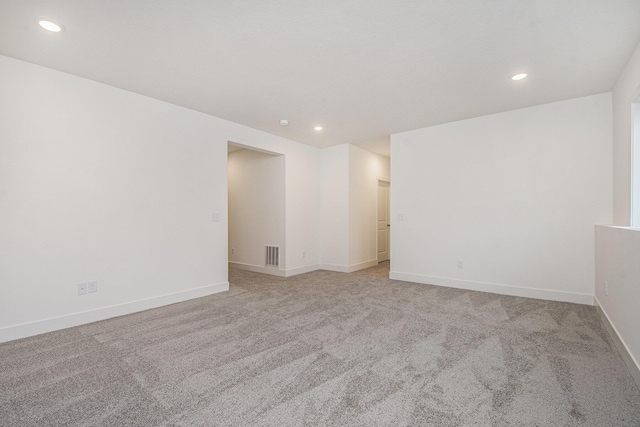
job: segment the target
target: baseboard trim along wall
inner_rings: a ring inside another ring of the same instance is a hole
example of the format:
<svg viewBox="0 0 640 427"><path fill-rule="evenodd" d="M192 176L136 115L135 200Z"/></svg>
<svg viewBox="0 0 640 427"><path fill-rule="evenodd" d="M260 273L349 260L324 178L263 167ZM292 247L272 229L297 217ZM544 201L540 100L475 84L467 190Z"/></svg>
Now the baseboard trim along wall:
<svg viewBox="0 0 640 427"><path fill-rule="evenodd" d="M90 323L168 305L214 294L229 290L229 282L220 283L159 296L115 305L36 321L27 323L0 328L0 343L28 337L58 330Z"/></svg>
<svg viewBox="0 0 640 427"><path fill-rule="evenodd" d="M321 264L319 269L325 270L346 273L350 273L371 267L376 266L378 263L377 259L366 261L361 263L349 265Z"/></svg>
<svg viewBox="0 0 640 427"><path fill-rule="evenodd" d="M626 344L611 321L609 317L597 298L595 296L595 304L597 312L604 326L615 345L638 387L640 390L640 365L629 350Z"/></svg>
<svg viewBox="0 0 640 427"><path fill-rule="evenodd" d="M391 271L389 276L391 279L431 285L442 286L460 289L485 292L505 295L573 303L588 305L594 305L594 295L533 288L519 287L510 285L498 284L428 276Z"/></svg>
<svg viewBox="0 0 640 427"><path fill-rule="evenodd" d="M291 269L287 270L285 270L285 277L289 277L314 271L315 271L320 269L320 265L316 264L312 264L310 265L304 266Z"/></svg>
<svg viewBox="0 0 640 427"><path fill-rule="evenodd" d="M281 270L275 267L269 267L257 265L248 264L244 263L233 262L229 261L229 268L231 268L260 273L281 277L286 277L286 270Z"/></svg>
<svg viewBox="0 0 640 427"><path fill-rule="evenodd" d="M234 262L229 262L229 268L237 269L272 275L280 277L289 277L314 271L319 270L325 270L346 273L350 273L374 266L378 264L377 260L373 260L347 266L346 265L324 264L313 264L286 270L280 270L275 268L249 264Z"/></svg>

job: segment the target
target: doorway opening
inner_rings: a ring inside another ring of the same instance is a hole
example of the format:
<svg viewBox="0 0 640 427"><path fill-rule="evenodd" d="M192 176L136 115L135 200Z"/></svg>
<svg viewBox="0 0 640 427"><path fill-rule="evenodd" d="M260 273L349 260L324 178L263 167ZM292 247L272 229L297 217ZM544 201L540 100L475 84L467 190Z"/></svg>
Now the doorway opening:
<svg viewBox="0 0 640 427"><path fill-rule="evenodd" d="M390 260L390 217L389 212L390 190L390 182L382 180L378 180L377 197L377 257L378 263Z"/></svg>
<svg viewBox="0 0 640 427"><path fill-rule="evenodd" d="M269 152L236 143L229 142L227 170L228 186L228 251L229 267L280 276L285 276L285 158L283 154Z"/></svg>
<svg viewBox="0 0 640 427"><path fill-rule="evenodd" d="M631 203L631 218L630 225L633 227L640 228L640 96L635 102L631 104L632 119L631 128L632 163L631 166L632 186Z"/></svg>

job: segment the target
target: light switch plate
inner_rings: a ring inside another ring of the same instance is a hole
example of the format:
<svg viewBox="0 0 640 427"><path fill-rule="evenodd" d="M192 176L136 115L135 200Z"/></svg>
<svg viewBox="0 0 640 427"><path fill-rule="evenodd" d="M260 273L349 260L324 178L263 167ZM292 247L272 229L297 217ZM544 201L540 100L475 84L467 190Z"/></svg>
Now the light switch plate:
<svg viewBox="0 0 640 427"><path fill-rule="evenodd" d="M88 293L92 293L97 292L98 281L92 281L90 282L88 282Z"/></svg>

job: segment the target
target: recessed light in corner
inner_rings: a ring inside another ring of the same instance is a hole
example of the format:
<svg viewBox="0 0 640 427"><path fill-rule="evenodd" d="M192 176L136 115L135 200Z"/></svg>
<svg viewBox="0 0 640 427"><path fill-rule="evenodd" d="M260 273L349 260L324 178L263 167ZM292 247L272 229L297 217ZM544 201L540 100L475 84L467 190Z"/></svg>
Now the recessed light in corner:
<svg viewBox="0 0 640 427"><path fill-rule="evenodd" d="M57 33L60 32L64 31L64 27L60 24L55 23L49 20L44 19L40 19L37 21L40 26L46 30Z"/></svg>
<svg viewBox="0 0 640 427"><path fill-rule="evenodd" d="M321 126L317 126L313 128L315 129L313 130L319 131L323 130L323 127Z"/></svg>
<svg viewBox="0 0 640 427"><path fill-rule="evenodd" d="M510 78L515 81L521 80L527 77L527 73L519 73L515 75Z"/></svg>

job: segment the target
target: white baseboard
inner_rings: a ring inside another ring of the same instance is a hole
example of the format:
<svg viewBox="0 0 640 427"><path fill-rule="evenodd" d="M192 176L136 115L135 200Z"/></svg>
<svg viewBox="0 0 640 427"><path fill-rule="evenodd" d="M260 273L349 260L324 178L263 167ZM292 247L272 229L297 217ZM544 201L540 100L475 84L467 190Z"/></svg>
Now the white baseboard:
<svg viewBox="0 0 640 427"><path fill-rule="evenodd" d="M356 264L348 265L320 264L320 269L331 271L346 273L350 273L367 268L372 267L378 264L377 258L376 260L371 260Z"/></svg>
<svg viewBox="0 0 640 427"><path fill-rule="evenodd" d="M217 293L229 290L229 282L220 283L159 296L129 302L95 309L82 312L73 313L57 317L39 320L27 323L0 328L0 343L76 326L155 308Z"/></svg>
<svg viewBox="0 0 640 427"><path fill-rule="evenodd" d="M291 269L285 270L285 277L289 277L314 271L318 270L320 269L320 265L316 264L312 264L310 265L304 266Z"/></svg>
<svg viewBox="0 0 640 427"><path fill-rule="evenodd" d="M356 264L353 264L349 266L349 270L348 271L349 273L353 272L372 267L378 265L378 263L377 259L373 259L375 260L371 260Z"/></svg>
<svg viewBox="0 0 640 427"><path fill-rule="evenodd" d="M324 270L337 272L348 273L349 266L345 265L327 264L322 263L324 264L320 264L320 269Z"/></svg>
<svg viewBox="0 0 640 427"><path fill-rule="evenodd" d="M269 267L236 262L229 261L229 268L231 268L243 270L272 275L280 277L286 277L286 270L281 270L275 267Z"/></svg>
<svg viewBox="0 0 640 427"><path fill-rule="evenodd" d="M521 287L509 285L480 282L438 277L426 276L408 273L397 272L391 271L389 277L392 279L431 285L442 286L460 289L478 291L505 295L574 303L588 305L594 305L594 296L589 294L585 294L551 290Z"/></svg>
<svg viewBox="0 0 640 427"><path fill-rule="evenodd" d="M229 261L229 267L231 268L238 269L283 277L289 277L314 271L319 270L325 270L345 273L349 273L353 272L374 266L378 264L378 260L373 260L347 266L346 265L324 264L313 264L286 270L280 270L275 268Z"/></svg>
<svg viewBox="0 0 640 427"><path fill-rule="evenodd" d="M615 326L602 306L596 296L595 301L596 309L609 335L614 343L627 367L635 381L638 388L640 389L640 365L633 355L630 351L626 343L619 333Z"/></svg>

